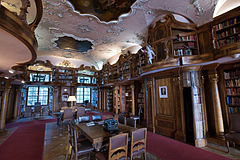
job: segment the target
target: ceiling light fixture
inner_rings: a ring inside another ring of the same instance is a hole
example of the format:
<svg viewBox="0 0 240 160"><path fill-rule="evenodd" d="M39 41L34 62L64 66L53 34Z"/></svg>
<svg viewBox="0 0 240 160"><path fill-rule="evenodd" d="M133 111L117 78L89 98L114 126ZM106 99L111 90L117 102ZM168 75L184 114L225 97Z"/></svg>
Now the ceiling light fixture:
<svg viewBox="0 0 240 160"><path fill-rule="evenodd" d="M26 82L23 80L20 82L24 84Z"/></svg>
<svg viewBox="0 0 240 160"><path fill-rule="evenodd" d="M10 68L9 73L13 74L15 71L11 69Z"/></svg>
<svg viewBox="0 0 240 160"><path fill-rule="evenodd" d="M3 78L8 79L10 78L6 76L6 77Z"/></svg>

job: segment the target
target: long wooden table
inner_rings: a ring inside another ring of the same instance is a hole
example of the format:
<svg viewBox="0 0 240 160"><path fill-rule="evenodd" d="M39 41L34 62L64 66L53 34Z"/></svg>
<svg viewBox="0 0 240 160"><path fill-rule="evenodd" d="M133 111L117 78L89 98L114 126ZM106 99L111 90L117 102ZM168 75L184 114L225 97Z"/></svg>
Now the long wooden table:
<svg viewBox="0 0 240 160"><path fill-rule="evenodd" d="M106 131L102 125L96 124L93 126L87 126L86 123L81 123L77 125L77 127L83 135L84 134L92 143L94 148L98 151L101 149L102 145L102 143L108 141L109 137L113 136L120 133L129 133L134 130L135 130L135 128L121 124L118 124L118 128L121 130L112 134L111 135L109 131Z"/></svg>

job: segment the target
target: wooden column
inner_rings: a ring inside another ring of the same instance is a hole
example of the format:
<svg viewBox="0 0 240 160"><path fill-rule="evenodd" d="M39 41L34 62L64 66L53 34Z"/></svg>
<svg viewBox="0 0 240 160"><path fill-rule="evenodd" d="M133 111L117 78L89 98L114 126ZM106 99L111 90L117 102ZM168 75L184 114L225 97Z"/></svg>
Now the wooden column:
<svg viewBox="0 0 240 160"><path fill-rule="evenodd" d="M203 95L203 88L200 71L201 71L201 67L199 66L195 66L197 67L191 67L183 69L188 71L189 72L184 72L183 75L183 86L186 87L191 87L192 93L192 99L193 119L193 125L194 129L195 145L197 147L202 147L206 146L207 143L206 138L206 134L205 129L206 131L206 126L205 124L206 118L205 114L206 110L204 108L205 103L202 101L204 100Z"/></svg>
<svg viewBox="0 0 240 160"><path fill-rule="evenodd" d="M6 116L7 109L8 105L8 100L9 94L11 87L8 85L6 85L6 87L3 93L2 104L0 119L0 130L3 130L5 128Z"/></svg>
<svg viewBox="0 0 240 160"><path fill-rule="evenodd" d="M131 87L132 103L132 115L135 116L135 94L134 90L135 92L135 88L134 84L131 84L130 88Z"/></svg>
<svg viewBox="0 0 240 160"><path fill-rule="evenodd" d="M53 100L54 105L53 103L53 112L57 112L55 111L60 110L59 104L58 101L59 94L58 96L59 90L58 92L59 88L57 87L58 86L54 87L54 91Z"/></svg>
<svg viewBox="0 0 240 160"><path fill-rule="evenodd" d="M208 75L208 76L210 80L212 95L213 101L212 99L213 103L214 114L215 126L217 136L223 136L224 134L224 129L223 120L221 104L219 93L217 82L218 82L218 75L216 73L212 73Z"/></svg>
<svg viewBox="0 0 240 160"><path fill-rule="evenodd" d="M101 93L102 89L99 88L98 93L98 110L101 110L102 102L102 97Z"/></svg>
<svg viewBox="0 0 240 160"><path fill-rule="evenodd" d="M156 94L157 96L156 85L156 80L153 76L152 81L152 119L153 131L155 134L155 119L157 114L156 109L157 111L156 107L157 109L157 99Z"/></svg>
<svg viewBox="0 0 240 160"><path fill-rule="evenodd" d="M176 120L177 130L175 136L176 139L182 141L186 141L186 128L185 121L184 116L185 118L184 105L183 88L183 78L182 74L179 74L177 78L176 76L173 80L174 83L175 81L175 86L177 91L179 91L175 93L176 98L177 97L179 97L179 99L177 99L178 107L176 109Z"/></svg>
<svg viewBox="0 0 240 160"><path fill-rule="evenodd" d="M106 89L103 89L103 104L102 111L106 111L107 109L107 96L106 91L107 93Z"/></svg>
<svg viewBox="0 0 240 160"><path fill-rule="evenodd" d="M149 107L148 102L148 91L147 86L148 88L147 82L147 78L145 78L144 81L144 91L145 89L144 94L145 99L144 104L145 104L144 107L144 120L146 120L146 126L148 129L148 105Z"/></svg>
<svg viewBox="0 0 240 160"><path fill-rule="evenodd" d="M203 94L202 89L200 72L198 70L196 71L191 71L192 90L192 94L193 110L194 125L195 135L195 146L198 147L202 147L206 146L207 141L206 143L205 126L205 121L206 117L204 117L204 112Z"/></svg>
<svg viewBox="0 0 240 160"><path fill-rule="evenodd" d="M119 102L120 103L118 98L119 96L118 92L119 88L119 86L116 86L114 89L114 94L115 98L114 96L115 100L114 99L115 103L115 113L118 114L118 108L119 110L118 106Z"/></svg>
<svg viewBox="0 0 240 160"><path fill-rule="evenodd" d="M21 94L21 88L20 86L17 90L16 88L16 95L14 107L14 119L17 119L20 108L20 102L21 98L20 100Z"/></svg>
<svg viewBox="0 0 240 160"><path fill-rule="evenodd" d="M125 93L126 89L125 91L125 86L120 86L120 112L123 113L125 112L126 106L126 100Z"/></svg>

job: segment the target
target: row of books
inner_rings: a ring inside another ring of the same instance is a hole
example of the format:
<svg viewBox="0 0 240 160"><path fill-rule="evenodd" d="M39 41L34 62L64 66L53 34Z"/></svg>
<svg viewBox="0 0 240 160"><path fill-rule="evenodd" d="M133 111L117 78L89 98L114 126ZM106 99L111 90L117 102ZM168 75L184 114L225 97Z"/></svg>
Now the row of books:
<svg viewBox="0 0 240 160"><path fill-rule="evenodd" d="M174 52L174 56L181 56L188 55L192 55L192 50L189 48L185 49L175 49Z"/></svg>
<svg viewBox="0 0 240 160"><path fill-rule="evenodd" d="M219 40L217 42L217 46L218 48L223 46L238 42L239 42L240 38L240 34L235 35L230 37L225 38L227 39Z"/></svg>
<svg viewBox="0 0 240 160"><path fill-rule="evenodd" d="M226 87L240 87L240 79L229 79L231 80L226 80L225 83Z"/></svg>
<svg viewBox="0 0 240 160"><path fill-rule="evenodd" d="M228 72L224 72L224 77L225 79L229 79L240 78L240 67L239 70Z"/></svg>
<svg viewBox="0 0 240 160"><path fill-rule="evenodd" d="M235 34L240 32L240 27L232 27L234 28L230 28L230 29L225 31L218 34L216 34L218 40L219 39L224 38L228 36L233 36Z"/></svg>
<svg viewBox="0 0 240 160"><path fill-rule="evenodd" d="M240 107L227 107L229 108L229 112L232 113L236 113L240 112Z"/></svg>
<svg viewBox="0 0 240 160"><path fill-rule="evenodd" d="M240 97L226 97L227 104L230 105L239 105L240 107Z"/></svg>
<svg viewBox="0 0 240 160"><path fill-rule="evenodd" d="M180 36L178 37L178 41L195 41L196 38L195 35L190 35L188 36Z"/></svg>
<svg viewBox="0 0 240 160"><path fill-rule="evenodd" d="M240 88L226 88L226 91L227 95L238 96L240 96Z"/></svg>
<svg viewBox="0 0 240 160"><path fill-rule="evenodd" d="M225 21L219 24L215 25L217 31L228 27L232 25L234 25L240 23L240 17L239 16L232 19Z"/></svg>

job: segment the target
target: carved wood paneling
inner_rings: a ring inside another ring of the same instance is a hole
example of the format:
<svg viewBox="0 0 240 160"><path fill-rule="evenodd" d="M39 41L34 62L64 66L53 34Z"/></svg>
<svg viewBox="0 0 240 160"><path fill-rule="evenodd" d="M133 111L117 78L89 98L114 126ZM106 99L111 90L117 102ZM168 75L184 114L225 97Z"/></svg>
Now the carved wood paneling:
<svg viewBox="0 0 240 160"><path fill-rule="evenodd" d="M156 90L157 108L157 112L158 112L155 120L156 124L156 132L166 135L173 138L176 130L176 121L175 110L175 106L174 102L176 97L173 97L174 93L172 86L173 81L172 78L164 78L160 79L156 79ZM167 93L168 97L166 98L160 98L159 91L159 87L162 86L166 86L167 88Z"/></svg>

